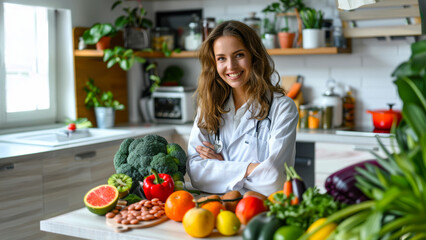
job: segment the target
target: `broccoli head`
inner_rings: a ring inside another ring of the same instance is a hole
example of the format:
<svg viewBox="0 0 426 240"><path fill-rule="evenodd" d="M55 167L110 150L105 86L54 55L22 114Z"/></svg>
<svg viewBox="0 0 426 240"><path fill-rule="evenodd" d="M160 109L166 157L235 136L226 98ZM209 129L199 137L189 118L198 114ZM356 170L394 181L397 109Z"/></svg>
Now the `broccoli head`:
<svg viewBox="0 0 426 240"><path fill-rule="evenodd" d="M156 170L157 170L158 173L165 173L171 175L179 170L177 165L171 156L164 153L158 153L158 154L154 156L152 161L151 162L150 166Z"/></svg>
<svg viewBox="0 0 426 240"><path fill-rule="evenodd" d="M150 164L152 161L153 157L149 156L142 156L140 159L138 166L139 167L136 167L141 175L144 177L150 175L150 168L151 170Z"/></svg>
<svg viewBox="0 0 426 240"><path fill-rule="evenodd" d="M173 179L174 182L179 181L184 181L184 175L179 171L176 172L171 175Z"/></svg>
<svg viewBox="0 0 426 240"><path fill-rule="evenodd" d="M154 141L160 142L166 145L168 144L167 140L163 137L158 135L147 135L143 137L143 140L147 142L156 142Z"/></svg>
<svg viewBox="0 0 426 240"><path fill-rule="evenodd" d="M113 161L114 167L116 170L122 165L127 163L127 154L123 154L120 150L115 154Z"/></svg>
<svg viewBox="0 0 426 240"><path fill-rule="evenodd" d="M136 148L139 143L143 142L143 139L141 138L137 138L139 139L136 139L130 144L128 148L128 152L131 153Z"/></svg>
<svg viewBox="0 0 426 240"><path fill-rule="evenodd" d="M167 145L167 154L172 156L173 157L178 159L179 161L179 166L186 166L187 157L185 152L181 147L181 146L175 143L171 143Z"/></svg>
<svg viewBox="0 0 426 240"><path fill-rule="evenodd" d="M135 139L133 138L128 138L124 140L123 141L120 145L118 152L122 152L120 153L124 154L128 155L129 151L129 147L131 144Z"/></svg>
<svg viewBox="0 0 426 240"><path fill-rule="evenodd" d="M132 167L130 164L124 163L116 169L117 174L118 173L122 173L127 175L131 177L134 181L135 182L142 180L143 180L143 178L136 168Z"/></svg>
<svg viewBox="0 0 426 240"><path fill-rule="evenodd" d="M167 153L167 149L166 145L158 141L149 142L144 140L145 141L143 141L137 145L135 150L139 151L141 153L146 156L154 156L158 154L159 153Z"/></svg>

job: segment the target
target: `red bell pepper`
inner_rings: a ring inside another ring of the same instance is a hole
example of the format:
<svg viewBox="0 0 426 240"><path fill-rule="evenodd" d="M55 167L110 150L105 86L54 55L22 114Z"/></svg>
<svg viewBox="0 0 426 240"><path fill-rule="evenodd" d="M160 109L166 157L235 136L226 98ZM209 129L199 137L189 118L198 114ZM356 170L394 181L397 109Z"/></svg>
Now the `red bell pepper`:
<svg viewBox="0 0 426 240"><path fill-rule="evenodd" d="M153 174L145 178L143 182L143 190L145 195L148 200L150 200L154 198L157 198L164 203L168 197L174 190L174 183L172 178L170 175L162 173L158 174L156 170L154 169L150 169Z"/></svg>

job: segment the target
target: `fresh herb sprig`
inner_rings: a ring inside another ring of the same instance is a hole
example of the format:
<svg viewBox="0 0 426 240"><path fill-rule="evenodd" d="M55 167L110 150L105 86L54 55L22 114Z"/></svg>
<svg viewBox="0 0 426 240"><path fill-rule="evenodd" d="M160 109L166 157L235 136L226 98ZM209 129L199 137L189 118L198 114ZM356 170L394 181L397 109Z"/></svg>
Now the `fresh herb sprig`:
<svg viewBox="0 0 426 240"><path fill-rule="evenodd" d="M292 193L288 198L282 193L278 193L274 195L274 203L266 199L266 203L270 209L268 213L270 215L276 215L276 217L285 221L286 225L298 226L306 230L313 222L320 218L327 217L341 209L346 205L340 203L333 200L333 197L327 194L321 194L315 186L314 188L308 188L303 195L303 201L296 205L291 205Z"/></svg>

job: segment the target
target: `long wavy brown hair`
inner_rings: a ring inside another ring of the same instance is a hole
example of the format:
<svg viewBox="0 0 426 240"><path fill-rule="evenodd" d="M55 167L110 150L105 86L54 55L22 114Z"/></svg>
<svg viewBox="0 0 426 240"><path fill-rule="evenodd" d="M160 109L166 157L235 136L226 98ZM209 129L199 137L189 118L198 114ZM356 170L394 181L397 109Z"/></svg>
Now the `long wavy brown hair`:
<svg viewBox="0 0 426 240"><path fill-rule="evenodd" d="M199 111L199 118L197 124L199 128L207 130L208 133L215 134L220 126L223 114L228 112L224 108L225 104L229 97L232 89L219 75L216 68L216 62L213 47L214 41L223 36L233 36L239 39L251 53L252 57L252 69L249 80L244 87L248 101L248 107L254 102L260 103L260 108L256 113L252 112L254 119L261 120L267 117L270 105L270 93L277 92L285 95L284 89L280 87L279 82L273 85L271 81L271 76L275 73L279 80L279 74L276 72L273 60L267 52L256 32L244 23L237 21L225 21L216 27L202 44L199 51L199 59L201 63L201 73L198 82L198 87L196 92Z"/></svg>

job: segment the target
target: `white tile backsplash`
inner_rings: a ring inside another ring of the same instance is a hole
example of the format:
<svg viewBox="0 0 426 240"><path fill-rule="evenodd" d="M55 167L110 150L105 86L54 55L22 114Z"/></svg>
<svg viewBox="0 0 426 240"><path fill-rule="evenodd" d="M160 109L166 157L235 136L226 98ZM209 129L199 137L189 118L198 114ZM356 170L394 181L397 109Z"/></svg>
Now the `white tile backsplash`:
<svg viewBox="0 0 426 240"><path fill-rule="evenodd" d="M366 110L387 109L387 103L395 103L394 109L401 109L401 105L391 73L400 63L407 60L411 54L410 45L413 41L412 38L392 40L379 40L375 38L352 39L352 54L325 55L277 56L272 57L275 63L276 68L280 75L302 75L304 79L303 93L308 102L320 97L325 90L327 80L332 78L338 82L337 93L343 94L344 85L349 84L353 90L356 101L356 120L358 126L373 126L370 114L366 113ZM248 16L250 12L256 12L258 17L263 18L261 10L274 0L259 1L255 0L237 0L233 1L225 0L186 0L179 1L164 1L154 2L154 11L164 11L169 10L202 8L205 16L214 17L218 20L226 20L230 19L241 20ZM197 59L158 59L160 65L176 64L182 66L185 72L184 83L190 85L196 85L200 69L200 65ZM324 9L325 18L333 18L338 22L337 12L334 0L319 1L309 0L304 2L309 6ZM166 67L160 67L160 72Z"/></svg>

